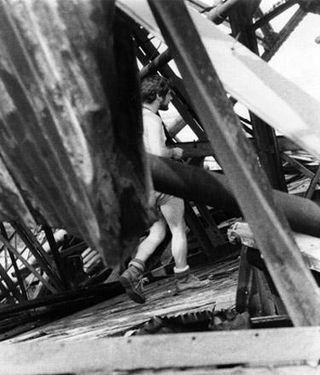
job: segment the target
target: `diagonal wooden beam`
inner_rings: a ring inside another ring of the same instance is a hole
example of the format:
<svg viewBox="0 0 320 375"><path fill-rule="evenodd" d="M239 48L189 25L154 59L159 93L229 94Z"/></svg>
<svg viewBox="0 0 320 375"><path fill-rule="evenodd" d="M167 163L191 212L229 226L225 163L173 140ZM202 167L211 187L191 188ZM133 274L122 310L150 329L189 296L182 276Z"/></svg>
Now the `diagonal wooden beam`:
<svg viewBox="0 0 320 375"><path fill-rule="evenodd" d="M199 36L186 7L182 0L171 1L167 0L158 1L154 0L148 0L149 4L162 33L174 57L194 107L205 129L211 143L217 154L239 204L255 235L269 271L285 304L289 315L295 325L320 325L320 292L310 272L307 268L292 236L288 223L283 214L276 206L273 200L271 188L266 175L259 166L257 157L241 130L241 126L230 103L227 99L226 94Z"/></svg>
<svg viewBox="0 0 320 375"><path fill-rule="evenodd" d="M273 19L294 5L297 4L298 0L289 0L282 3L278 6L274 8L269 12L264 15L256 21L254 23L251 28L255 30L262 27L272 20Z"/></svg>
<svg viewBox="0 0 320 375"><path fill-rule="evenodd" d="M4 243L8 250L14 255L31 271L43 284L47 289L53 293L56 293L57 291L54 286L53 286L42 276L41 276L39 272L34 269L18 252L10 243L7 239L0 234L0 241Z"/></svg>

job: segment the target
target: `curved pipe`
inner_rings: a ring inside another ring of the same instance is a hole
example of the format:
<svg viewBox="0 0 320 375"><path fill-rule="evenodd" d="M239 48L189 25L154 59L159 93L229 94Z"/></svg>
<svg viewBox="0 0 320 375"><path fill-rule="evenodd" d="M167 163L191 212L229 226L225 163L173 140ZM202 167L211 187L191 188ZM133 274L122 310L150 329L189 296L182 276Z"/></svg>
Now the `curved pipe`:
<svg viewBox="0 0 320 375"><path fill-rule="evenodd" d="M226 176L220 174L216 172L209 172L203 169L179 163L169 159L157 157L149 154L153 181L155 189L162 192L180 197L190 201L194 201L208 205L217 208L221 208L228 213L235 215L241 214L238 204L229 186ZM307 199L275 190L273 190L273 195L275 202L283 211L291 227L294 231L306 234L313 236L320 237L320 207L315 203Z"/></svg>

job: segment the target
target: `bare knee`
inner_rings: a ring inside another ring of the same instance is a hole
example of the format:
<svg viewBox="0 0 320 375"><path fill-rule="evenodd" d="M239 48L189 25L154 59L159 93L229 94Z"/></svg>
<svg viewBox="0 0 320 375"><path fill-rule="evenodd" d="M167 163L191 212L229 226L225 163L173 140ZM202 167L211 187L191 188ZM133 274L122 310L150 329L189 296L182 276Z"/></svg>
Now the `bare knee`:
<svg viewBox="0 0 320 375"><path fill-rule="evenodd" d="M160 222L156 222L150 229L149 235L147 236L146 240L150 242L151 243L158 245L159 244L164 240L166 233L166 224L162 221L158 221Z"/></svg>

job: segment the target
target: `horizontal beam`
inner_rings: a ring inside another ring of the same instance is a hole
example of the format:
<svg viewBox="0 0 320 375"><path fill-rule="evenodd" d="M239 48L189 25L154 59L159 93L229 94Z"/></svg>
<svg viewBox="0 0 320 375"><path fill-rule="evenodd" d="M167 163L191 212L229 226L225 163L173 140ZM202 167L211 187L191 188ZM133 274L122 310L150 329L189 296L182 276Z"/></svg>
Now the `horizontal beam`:
<svg viewBox="0 0 320 375"><path fill-rule="evenodd" d="M181 147L184 151L184 157L198 157L213 156L214 152L211 145L209 141L196 141L192 142L179 142L175 144L175 147ZM292 141L287 138L283 136L277 136L277 140L279 147L280 152L287 151L297 151L302 149ZM249 139L254 146L254 143L250 137ZM312 175L313 177L313 173L311 171Z"/></svg>
<svg viewBox="0 0 320 375"><path fill-rule="evenodd" d="M43 341L0 345L0 359L1 363L0 374L22 374L24 375L73 373L105 373L140 370L148 371L166 369L192 368L210 366L263 366L267 367L297 365L301 365L307 363L318 364L320 349L320 327L306 327L304 328L287 328L215 332L208 332L167 335L155 335L135 336L128 338L103 338L97 340L50 342Z"/></svg>

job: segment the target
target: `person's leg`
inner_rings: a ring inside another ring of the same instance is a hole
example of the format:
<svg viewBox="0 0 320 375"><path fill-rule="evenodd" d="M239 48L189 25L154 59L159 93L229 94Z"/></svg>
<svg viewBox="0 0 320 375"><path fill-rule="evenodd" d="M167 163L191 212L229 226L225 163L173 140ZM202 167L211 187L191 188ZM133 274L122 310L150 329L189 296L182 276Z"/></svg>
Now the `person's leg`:
<svg viewBox="0 0 320 375"><path fill-rule="evenodd" d="M130 262L127 270L121 275L119 280L121 284L125 289L126 292L131 299L138 303L145 303L145 298L142 287L142 276L144 271L145 265L146 260L150 257L164 238L166 233L166 224L163 218L154 223L150 229L148 236L141 242L138 248L137 253L134 259Z"/></svg>
<svg viewBox="0 0 320 375"><path fill-rule="evenodd" d="M160 208L172 234L172 254L175 261L175 265L174 269L176 282L176 292L180 292L187 289L191 289L200 288L209 284L209 280L200 281L195 275L190 273L190 268L187 262L187 241L185 229L184 212L184 201L176 197L172 197L159 207Z"/></svg>
<svg viewBox="0 0 320 375"><path fill-rule="evenodd" d="M161 218L151 226L148 236L141 242L138 248L135 258L141 260L142 262L146 262L163 240L166 234L166 224L163 218Z"/></svg>
<svg viewBox="0 0 320 375"><path fill-rule="evenodd" d="M166 203L160 206L161 211L167 223L172 234L172 241L171 245L172 249L172 253L175 263L177 269L185 269L187 266L187 241L185 229L184 212L184 203L182 199L174 197L171 197Z"/></svg>

